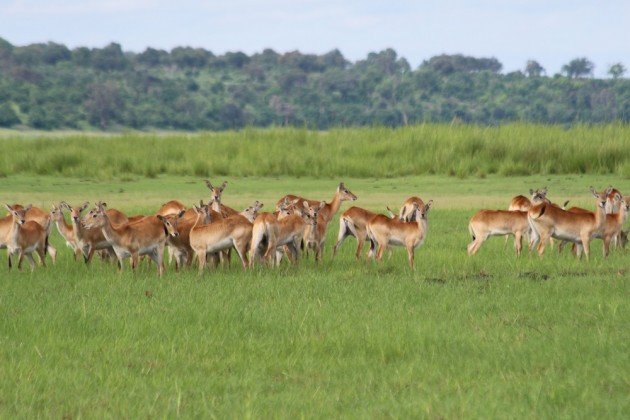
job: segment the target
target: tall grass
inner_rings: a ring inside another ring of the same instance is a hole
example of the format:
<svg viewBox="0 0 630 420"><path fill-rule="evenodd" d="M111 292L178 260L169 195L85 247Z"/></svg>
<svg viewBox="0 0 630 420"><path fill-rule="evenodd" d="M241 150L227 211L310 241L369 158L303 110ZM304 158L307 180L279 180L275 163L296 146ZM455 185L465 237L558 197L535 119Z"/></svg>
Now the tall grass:
<svg viewBox="0 0 630 420"><path fill-rule="evenodd" d="M0 174L28 174L110 178L129 175L152 177L161 174L203 176L216 175L239 176L390 177L423 174L440 174L463 177L491 174L513 175L583 173L608 174L630 177L630 126L617 124L590 126L582 125L570 127L517 124L495 127L464 125L435 125L431 124L394 129L379 127L338 129L322 132L291 128L249 129L231 132L188 134L129 133L117 135L71 134L46 136L39 134L27 135L5 132L1 137Z"/></svg>

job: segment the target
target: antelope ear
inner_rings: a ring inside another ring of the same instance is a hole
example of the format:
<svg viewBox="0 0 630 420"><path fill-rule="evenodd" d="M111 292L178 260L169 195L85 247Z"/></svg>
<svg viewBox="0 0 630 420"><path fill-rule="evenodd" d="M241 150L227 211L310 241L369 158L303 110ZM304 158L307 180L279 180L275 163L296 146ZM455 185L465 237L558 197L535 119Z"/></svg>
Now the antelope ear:
<svg viewBox="0 0 630 420"><path fill-rule="evenodd" d="M164 222L165 221L165 217L161 215L157 215L157 217L160 221Z"/></svg>
<svg viewBox="0 0 630 420"><path fill-rule="evenodd" d="M345 188L345 186L344 182L342 182L338 185L340 186L338 187L340 190Z"/></svg>
<svg viewBox="0 0 630 420"><path fill-rule="evenodd" d="M425 211L427 211L431 208L433 204L433 200L428 200L430 201L425 204Z"/></svg>
<svg viewBox="0 0 630 420"><path fill-rule="evenodd" d="M545 195L546 195L548 191L548 187L546 185L540 192Z"/></svg>
<svg viewBox="0 0 630 420"><path fill-rule="evenodd" d="M618 193L615 193L614 200L616 201L620 201L622 200L622 196Z"/></svg>
<svg viewBox="0 0 630 420"><path fill-rule="evenodd" d="M219 189L222 192L227 186L228 182L226 181L224 181Z"/></svg>
<svg viewBox="0 0 630 420"><path fill-rule="evenodd" d="M284 199L283 204L284 206L288 206L289 205L289 201L288 197L285 196Z"/></svg>
<svg viewBox="0 0 630 420"><path fill-rule="evenodd" d="M86 203L85 201L79 209L79 212L81 212L87 208L89 204L90 203L86 201Z"/></svg>
<svg viewBox="0 0 630 420"><path fill-rule="evenodd" d="M530 196L531 194L533 197L534 193L534 190L533 189L529 189Z"/></svg>
<svg viewBox="0 0 630 420"><path fill-rule="evenodd" d="M24 209L25 212L27 212L32 208L32 204L28 204L30 205L27 205Z"/></svg>
<svg viewBox="0 0 630 420"><path fill-rule="evenodd" d="M186 211L185 209L181 209L183 210L179 210L181 211L179 212L177 217L179 218L183 217Z"/></svg>
<svg viewBox="0 0 630 420"><path fill-rule="evenodd" d="M589 188L590 191L594 197L598 198L599 196L595 189L592 186L590 187Z"/></svg>
<svg viewBox="0 0 630 420"><path fill-rule="evenodd" d="M205 183L208 189L209 188L211 190L213 190L214 189L210 181L209 180L205 180Z"/></svg>
<svg viewBox="0 0 630 420"><path fill-rule="evenodd" d="M320 210L325 207L326 203L323 201L321 201L319 205L318 210Z"/></svg>
<svg viewBox="0 0 630 420"><path fill-rule="evenodd" d="M308 202L307 201L303 201L303 204L304 208L308 209L306 210L310 209L310 206Z"/></svg>
<svg viewBox="0 0 630 420"><path fill-rule="evenodd" d="M9 205L5 203L6 204L4 204L7 210L11 212L13 212L13 208Z"/></svg>
<svg viewBox="0 0 630 420"><path fill-rule="evenodd" d="M290 204L295 206L296 205L299 203L299 199L300 198L296 199L290 202Z"/></svg>

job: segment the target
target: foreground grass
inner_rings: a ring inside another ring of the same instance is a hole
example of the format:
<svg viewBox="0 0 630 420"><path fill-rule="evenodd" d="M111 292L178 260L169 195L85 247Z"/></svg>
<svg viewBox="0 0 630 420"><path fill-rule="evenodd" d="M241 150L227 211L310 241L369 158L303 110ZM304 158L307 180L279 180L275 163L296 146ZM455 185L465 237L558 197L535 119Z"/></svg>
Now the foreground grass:
<svg viewBox="0 0 630 420"><path fill-rule="evenodd" d="M630 408L630 333L628 253L615 252L607 261L601 257L601 242L596 240L591 261L577 261L568 254L516 259L500 238L488 241L476 258L465 257L465 246L470 239L465 227L477 200L503 207L510 197L521 192L520 183L534 187L546 180L553 195L578 197L584 186L612 184L610 179L586 177L517 178L512 186L501 177L454 183L449 178L425 177L382 181L346 179L347 186L360 196L356 204L378 209L412 193L438 198L430 217L430 230L426 245L417 251L417 270L409 271L403 251L399 249L380 265L353 260L355 242L349 239L333 262L328 254L320 267L309 259L296 268L241 270L234 264L199 277L192 271L157 278L152 266L142 265L138 273L117 274L112 266L97 262L89 269L72 261L56 234L53 240L63 253L60 263L45 270L0 275L0 416L103 417L179 416L192 417L413 417L599 417L626 418ZM10 177L0 187L2 199L22 201L27 195L43 202L60 193L77 202L92 193L129 212L144 211L160 200L183 197L189 201L207 196L197 180L182 178L132 181L116 185L49 178ZM231 180L225 203L248 203L250 195L271 200L290 190L328 199L335 183L305 179L298 183L283 179ZM337 232L336 220L329 231L328 252ZM630 186L623 182L614 184L625 192Z"/></svg>
<svg viewBox="0 0 630 420"><path fill-rule="evenodd" d="M21 133L13 131L0 132L0 174L62 175L66 177L88 177L104 179L137 176L152 178L158 175L201 176L215 175L241 177L247 176L338 177L398 177L426 173L464 177L468 176L483 177L490 174L509 176L543 174L610 174L630 178L630 126L618 124L567 127L526 124L513 124L497 127L424 124L415 126L393 129L375 127L339 129L321 132L288 128L264 129L247 129L236 132L189 134L153 134L132 133L102 135L78 133L46 134L34 132Z"/></svg>

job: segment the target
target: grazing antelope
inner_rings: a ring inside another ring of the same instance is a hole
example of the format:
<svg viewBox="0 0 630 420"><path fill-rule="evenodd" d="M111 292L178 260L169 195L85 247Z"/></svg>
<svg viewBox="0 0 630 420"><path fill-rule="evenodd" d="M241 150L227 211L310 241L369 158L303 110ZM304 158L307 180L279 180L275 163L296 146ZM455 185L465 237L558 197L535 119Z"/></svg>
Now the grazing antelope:
<svg viewBox="0 0 630 420"><path fill-rule="evenodd" d="M255 206L249 207L240 213L220 220L213 220L206 205L200 208L193 206L198 215L196 221L190 232L190 245L197 256L199 267L199 273L202 274L205 268L207 255L230 249L234 247L239 255L244 269L248 268L248 260L247 253L252 235L253 222L257 214L258 210L262 207L262 203L256 202ZM199 225L199 221L204 217L209 223Z"/></svg>
<svg viewBox="0 0 630 420"><path fill-rule="evenodd" d="M530 225L533 239L532 248L537 246L538 254L543 255L547 240L551 238L572 242L578 245L578 257L583 249L588 261L590 250L590 242L593 235L601 230L605 223L605 204L611 188L599 193L591 187L590 191L596 199L596 211L592 213L574 213L564 210L557 206L544 203L532 206L528 212L528 221Z"/></svg>
<svg viewBox="0 0 630 420"><path fill-rule="evenodd" d="M163 256L167 236L177 237L178 233L175 227L162 215L148 216L134 223L126 223L122 225L114 225L111 221L101 202L97 209L90 212L82 224L88 229L99 229L111 245L118 260L119 271L123 271L123 260L130 257L133 271L138 265L139 257L146 254L156 263L158 275L162 275L164 271Z"/></svg>
<svg viewBox="0 0 630 420"><path fill-rule="evenodd" d="M343 182L339 184L330 203L325 203L325 207L319 211L319 220L328 223L338 211L343 201L354 201L358 198L346 188ZM279 200L275 208L279 210L282 204L287 200L290 202L297 200L300 202L308 202L310 207L316 207L320 205L320 201L316 200L311 200L290 194L289 194Z"/></svg>
<svg viewBox="0 0 630 420"><path fill-rule="evenodd" d="M399 214L399 219L403 221L416 221L412 219L415 217L415 211L413 211L414 205L415 203L417 208L422 208L424 205L424 201L419 197L413 196L406 199L401 208Z"/></svg>
<svg viewBox="0 0 630 420"><path fill-rule="evenodd" d="M35 251L39 256L41 265L45 267L45 256L48 243L48 235L46 229L36 222L26 220L26 213L31 209L30 205L21 209L16 209L6 204L5 206L10 213L12 218L12 224L4 240L7 248L8 264L10 270L12 267L12 255L18 255L18 269L21 269L22 262L25 255L28 259L32 271L36 264L32 254Z"/></svg>
<svg viewBox="0 0 630 420"><path fill-rule="evenodd" d="M222 193L227 185L227 181L225 181L218 187L213 186L209 180L205 180L206 185L211 192L211 206L214 211L221 213L223 217L227 217L239 214L237 210L224 205L221 202Z"/></svg>
<svg viewBox="0 0 630 420"><path fill-rule="evenodd" d="M474 255L488 238L492 236L514 235L514 244L517 256L520 256L522 248L522 236L527 235L530 230L526 211L512 210L481 210L474 215L470 220L469 225L469 231L472 236L472 241L467 248L468 255Z"/></svg>
<svg viewBox="0 0 630 420"><path fill-rule="evenodd" d="M171 215L178 215L183 209L185 212L186 208L185 205L179 201L175 200L172 200L165 203L160 207L156 213L156 215L166 216Z"/></svg>
<svg viewBox="0 0 630 420"><path fill-rule="evenodd" d="M398 246L403 246L407 249L409 265L414 270L414 252L415 248L423 244L428 230L428 213L434 201L430 200L420 208L415 202L412 206L412 210L414 213L414 222L406 222L396 219L391 219L384 215L377 215L367 223L367 233L371 243L371 249L378 245L376 256L377 262L382 259L383 252L387 249L389 245Z"/></svg>
<svg viewBox="0 0 630 420"><path fill-rule="evenodd" d="M77 240L72 224L67 223L64 217L63 212L61 207L53 204L50 213L51 221L55 223L59 232L66 242L66 245L70 247L73 251L73 255L75 262L82 253Z"/></svg>

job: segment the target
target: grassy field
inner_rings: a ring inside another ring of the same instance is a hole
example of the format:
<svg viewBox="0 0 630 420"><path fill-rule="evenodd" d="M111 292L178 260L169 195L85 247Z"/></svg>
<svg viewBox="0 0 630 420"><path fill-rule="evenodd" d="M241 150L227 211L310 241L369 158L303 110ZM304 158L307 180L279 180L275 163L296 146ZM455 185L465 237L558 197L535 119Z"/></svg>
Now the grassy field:
<svg viewBox="0 0 630 420"><path fill-rule="evenodd" d="M130 179L134 177L154 178L158 175L193 176L230 176L239 177L282 176L328 178L341 177L400 177L421 174L438 174L462 178L470 176L481 178L493 174L508 176L545 174L608 174L630 179L630 126L618 124L588 126L579 124L573 127L514 124L495 127L426 124L394 129L378 127L337 129L323 132L287 128L259 129L191 134L179 133L143 133L133 132L118 134L40 133L0 130L0 174L60 175L66 177L102 179Z"/></svg>
<svg viewBox="0 0 630 420"><path fill-rule="evenodd" d="M31 272L0 272L0 417L269 417L594 418L627 418L630 412L630 275L628 251L613 253L606 261L601 254L601 241L594 241L592 261L577 261L567 253L548 252L542 259L527 255L517 261L511 248L504 249L501 237L489 240L474 259L466 256L468 218L480 207L505 208L512 196L547 185L551 199L592 207L587 186L602 188L612 183L622 191L630 191L630 181L611 175L553 175L505 178L496 175L464 179L436 175L420 177L319 179L282 177L229 177L223 202L241 208L260 198L269 208L287 191L329 200L340 179L359 197L357 205L381 211L385 205L398 206L405 197L416 194L435 201L426 245L416 251L416 271L410 271L402 248L380 264L354 260L355 241L349 239L333 262L329 254L338 230L337 218L331 224L324 263L319 266L309 259L296 268L284 266L275 271L259 268L244 273L237 264L197 277L195 270L177 274L171 270L159 280L153 267L143 264L137 273L117 274L114 267L97 261L89 268L74 262L55 231L53 242L62 252L57 266ZM21 174L0 180L0 200L45 206L62 199L72 202L101 199L128 213L149 212L172 197L190 204L209 194L198 176L133 176L105 181L88 178Z"/></svg>

